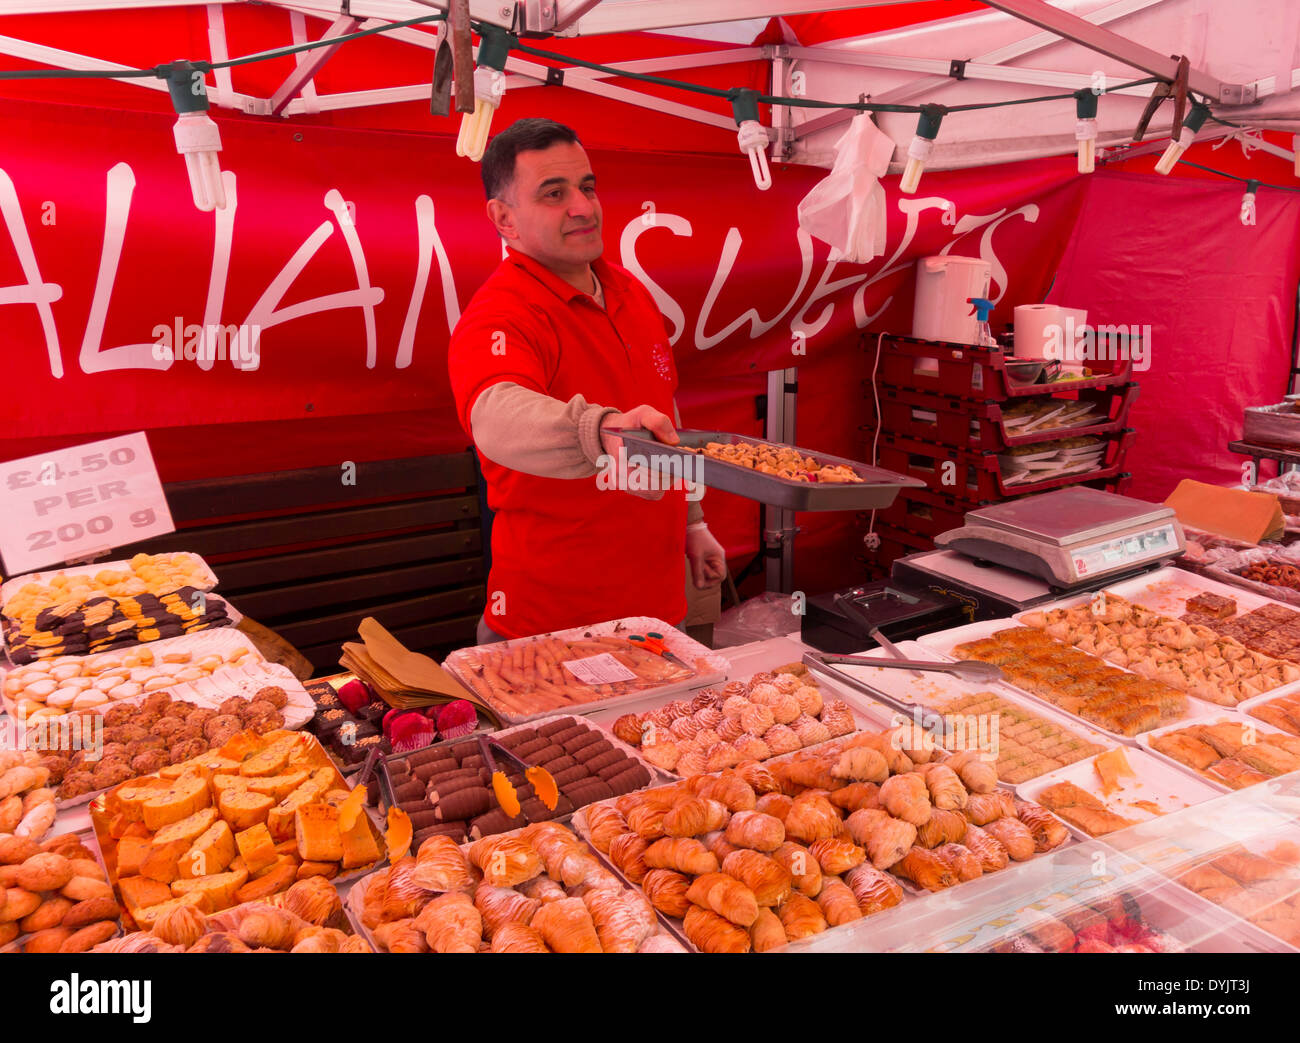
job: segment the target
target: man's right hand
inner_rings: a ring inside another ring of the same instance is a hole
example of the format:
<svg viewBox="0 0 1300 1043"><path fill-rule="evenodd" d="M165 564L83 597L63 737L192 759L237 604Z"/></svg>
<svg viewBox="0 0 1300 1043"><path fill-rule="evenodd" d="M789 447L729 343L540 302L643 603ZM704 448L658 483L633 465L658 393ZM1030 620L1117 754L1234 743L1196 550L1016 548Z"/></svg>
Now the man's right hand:
<svg viewBox="0 0 1300 1043"><path fill-rule="evenodd" d="M622 444L622 439L607 429L646 429L660 442L675 446L679 441L672 419L660 411L644 403L625 413L608 414L601 424L601 441L605 452L612 457L616 457Z"/></svg>

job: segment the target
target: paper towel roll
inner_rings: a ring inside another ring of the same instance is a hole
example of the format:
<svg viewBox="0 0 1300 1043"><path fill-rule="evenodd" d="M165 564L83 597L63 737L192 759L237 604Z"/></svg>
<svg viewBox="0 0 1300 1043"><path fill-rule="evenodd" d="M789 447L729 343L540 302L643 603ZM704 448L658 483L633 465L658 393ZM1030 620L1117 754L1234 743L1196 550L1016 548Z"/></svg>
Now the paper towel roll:
<svg viewBox="0 0 1300 1043"><path fill-rule="evenodd" d="M1016 357L1022 359L1044 359L1061 358L1063 351L1064 332L1062 324L1062 310L1059 305L1043 304L1016 306L1013 314L1015 351ZM1050 334L1047 327L1054 327Z"/></svg>

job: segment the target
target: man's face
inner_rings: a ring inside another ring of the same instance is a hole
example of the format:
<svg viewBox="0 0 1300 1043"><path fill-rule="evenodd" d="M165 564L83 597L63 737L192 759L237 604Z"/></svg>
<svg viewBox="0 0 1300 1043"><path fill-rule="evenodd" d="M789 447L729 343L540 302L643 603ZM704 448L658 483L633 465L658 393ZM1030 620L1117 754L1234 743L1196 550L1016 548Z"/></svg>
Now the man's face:
<svg viewBox="0 0 1300 1043"><path fill-rule="evenodd" d="M595 177L581 145L560 142L546 149L520 152L516 158L514 181L498 199L488 201L488 213L507 244L562 275L581 272L602 253L602 213L595 189Z"/></svg>

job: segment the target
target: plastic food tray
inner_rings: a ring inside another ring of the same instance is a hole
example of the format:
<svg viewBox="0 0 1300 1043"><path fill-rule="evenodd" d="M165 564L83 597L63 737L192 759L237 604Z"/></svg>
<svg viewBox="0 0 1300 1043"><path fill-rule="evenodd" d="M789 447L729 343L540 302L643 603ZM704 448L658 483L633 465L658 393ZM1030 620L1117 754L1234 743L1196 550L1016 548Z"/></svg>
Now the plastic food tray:
<svg viewBox="0 0 1300 1043"><path fill-rule="evenodd" d="M191 701L200 707L215 708L233 696L252 700L259 689L270 686L277 686L283 689L288 699L281 712L285 719L283 729L294 730L301 729L315 717L315 704L301 683L288 668L280 664L265 662L221 668L206 678L192 682L185 682L164 691L175 701Z"/></svg>
<svg viewBox="0 0 1300 1043"><path fill-rule="evenodd" d="M1278 728L1278 726L1272 725L1261 718L1256 717L1255 711L1261 707L1266 706L1280 698L1286 698L1286 692L1279 695L1277 691L1266 693L1241 702L1234 708L1237 713L1244 713L1259 721L1267 727ZM1291 731L1285 728L1280 729L1292 735L1300 735L1300 733Z"/></svg>
<svg viewBox="0 0 1300 1043"><path fill-rule="evenodd" d="M12 577L0 585L0 605L6 604L19 589L29 583L47 583L56 576L94 575L103 570L132 572L129 559L117 559L117 560L51 569ZM204 591L212 591L217 585L217 577L205 560L198 554L191 552L176 552L183 554L194 561L205 576L204 582L195 588Z"/></svg>
<svg viewBox="0 0 1300 1043"><path fill-rule="evenodd" d="M1126 749L1123 754L1137 777L1120 779L1120 791L1108 796L1101 792L1100 780L1094 768L1094 756L1016 786L1016 793L1023 799L1038 803L1043 791L1060 782L1070 782L1099 799L1109 811L1132 820L1136 823L1160 817L1152 812L1132 805L1133 800L1144 800L1155 804L1163 814L1169 814L1218 797L1222 791L1200 778L1193 779L1185 772L1177 771L1168 763L1149 755L1150 751ZM1092 839L1091 834L1061 817L1069 831L1081 839Z"/></svg>
<svg viewBox="0 0 1300 1043"><path fill-rule="evenodd" d="M208 655L229 653L239 648L243 648L254 657L254 662L264 662L262 655L248 636L232 627L219 627L149 643L149 650L157 660L170 653L177 652L189 653L193 658L202 658ZM26 668L4 663L0 665L0 687L9 673ZM127 699L101 704L101 708L106 708L118 702L128 705L136 705L145 698L145 693ZM7 713L14 715L16 708L14 700L7 695L1 695L0 702ZM124 655L137 646L125 646L99 655ZM170 693L172 686L159 691ZM74 657L81 660L89 657Z"/></svg>
<svg viewBox="0 0 1300 1043"><path fill-rule="evenodd" d="M851 690L818 673L812 676L822 693L824 701L841 700L847 704L853 716L856 731L872 728L884 729L890 726L891 712L887 707L863 701L854 702L848 696ZM589 719L600 724L603 729L610 732L615 741L619 741L612 734L612 725L622 714L617 711L611 710L592 715ZM636 713L644 713L658 708L670 700L658 699L654 703L635 709ZM676 771L670 772L658 768L659 774L671 781L683 778ZM774 755L761 763L770 763L785 755Z"/></svg>
<svg viewBox="0 0 1300 1043"><path fill-rule="evenodd" d="M918 678L909 671L840 664L833 669L854 678L881 695L934 711L954 698L988 692L1088 742L1110 750L1120 744L1116 736L1102 731L1049 703L1002 683L978 684L962 681L948 674L926 671ZM884 703L876 703L862 693L847 687L839 687L844 699L856 710L864 710L874 720L884 718L881 728L915 721L915 716L909 717ZM903 641L895 645L908 658L924 660L933 658L934 653L918 641ZM889 655L878 647L862 653L864 657L888 659ZM828 684L833 682L819 674Z"/></svg>
<svg viewBox="0 0 1300 1043"><path fill-rule="evenodd" d="M98 794L85 795L94 798L91 808L91 820L96 848L102 865L107 869L112 862L113 868L108 874L107 879L117 892L116 860L115 855L117 841L109 834L109 822L106 817L106 802L104 795L119 787L113 787ZM330 789L347 790L351 788L337 767L329 758L325 749L314 736L308 736L310 743L315 745L318 767L327 767L334 771L336 780ZM336 886L357 880L372 873L387 857L382 855L379 861L343 871L329 881ZM384 831L378 827L374 817L367 807L365 817L382 853L384 849ZM125 929L135 930L136 926L124 902L119 901L122 910L122 923ZM131 785L148 776L140 776L119 784L119 786ZM105 840L112 842L112 857L106 849Z"/></svg>
<svg viewBox="0 0 1300 1043"><path fill-rule="evenodd" d="M1210 725L1227 722L1235 723L1245 727L1252 727L1259 733L1287 735L1289 734L1271 726L1265 722L1243 714L1216 707L1214 712L1158 728L1139 736L1139 744L1144 752L1181 772L1194 778L1207 787L1212 787L1219 793L1240 792L1225 784L1206 777L1194 768L1158 750L1151 745L1151 738L1199 725Z"/></svg>
<svg viewBox="0 0 1300 1043"><path fill-rule="evenodd" d="M63 654L88 655L108 654L147 644L154 648L166 641L183 640L209 633L235 627L245 617L229 601L213 593L206 593L204 598L224 607L228 622L220 625L211 625L193 632L151 641L142 641L136 640L96 652ZM3 628L5 659L0 665L13 670L18 664L13 663L11 655L11 647L8 640L9 632L8 628ZM53 656L42 656L37 661L60 658L62 654Z"/></svg>
<svg viewBox="0 0 1300 1043"><path fill-rule="evenodd" d="M676 781L676 777L668 774L645 760L640 751L619 739L610 729L593 718L574 714L564 714L547 717L545 723L564 720L580 724L598 731L616 748L626 753L650 773L650 781L644 789ZM489 738L498 739L535 726L538 722L529 721L493 732L476 731L468 735L441 741L408 753L395 753L384 757L385 762L403 760L411 754L453 745L475 738L481 734ZM388 804L387 795L380 786L381 798L381 808L386 810ZM498 767L503 767L511 762L501 755L498 760ZM549 821L563 821L567 815Z"/></svg>
<svg viewBox="0 0 1300 1043"><path fill-rule="evenodd" d="M344 909L358 934L362 936L376 953L387 955L387 951L378 945L371 930L363 922L364 899L367 889L375 880L378 869L354 884L344 900ZM627 881L590 842L586 834L579 833L570 820L573 816L565 816L551 821L569 828L587 848L591 855L608 871L617 877L623 888L641 893L640 888ZM655 914L659 924L658 930L651 937L667 935L689 952L694 950L667 925L662 914L655 910ZM473 842L458 845L468 861L468 852ZM518 835L522 830L514 830L497 836L505 837Z"/></svg>
<svg viewBox="0 0 1300 1043"><path fill-rule="evenodd" d="M632 454L640 455L659 471L698 479L700 484L778 507L797 511L869 510L890 506L901 487L923 487L923 481L861 462L787 445L721 431L679 429L679 446L669 446L655 440L646 431L628 431L620 435ZM782 478L690 451L695 448L701 449L710 442L764 446L780 449L793 449L823 465L845 465L864 480L860 483L800 482Z"/></svg>
<svg viewBox="0 0 1300 1043"><path fill-rule="evenodd" d="M919 638L917 643L932 653L955 660L952 650L959 644L991 637L994 633L1012 626L1023 625L1014 620L1001 619L977 622ZM1068 712L1045 698L1019 688L1009 682L1003 681L987 687L995 691L1011 691L1039 706L1050 707L1060 716L1083 725L1107 737L1110 742L1131 746L1136 745L1136 738L1111 731ZM1174 724L1180 726L1194 717L1222 708L1188 695L1188 711L1184 718ZM1117 670L1124 669L1108 662L1107 664ZM1044 610L1056 606L1042 606Z"/></svg>
<svg viewBox="0 0 1300 1043"><path fill-rule="evenodd" d="M40 843L43 845L53 839L71 833L77 835L82 845L94 853L105 881L110 881L101 849L92 829L78 829L59 832L52 832L41 839ZM23 947L34 932L26 932L18 936L10 942L0 948L0 954L15 954L23 952ZM106 942L121 937L123 932L121 917L115 919L116 931Z"/></svg>
<svg viewBox="0 0 1300 1043"><path fill-rule="evenodd" d="M650 617L632 617L500 643L459 649L446 657L443 666L467 689L475 691L491 705L503 724L514 725L564 713L590 714L600 710L630 705L651 698L665 698L722 681L729 670L728 660L661 620ZM622 636L655 632L663 635L666 649L688 665L694 664L695 676L657 686L651 685L620 695L541 709L534 713L518 714L498 706L474 684L475 675L470 663L482 652L495 653L524 646L540 637L554 637L563 640L576 640L585 636Z"/></svg>
<svg viewBox="0 0 1300 1043"><path fill-rule="evenodd" d="M1188 598L1207 592L1235 599L1239 616L1269 604L1290 608L1280 602L1214 580L1200 574L1173 567L1165 567L1147 574L1105 586L1102 590L1119 596L1134 604L1150 609L1178 621L1186 612L1185 603ZM1038 606L1033 611L1047 612L1059 608L1070 608L1090 602L1096 593L1089 592ZM1191 703L1199 708L1198 713L1235 709L1242 704L1231 706L1189 696ZM1276 697L1300 692L1300 679L1277 687L1252 699Z"/></svg>

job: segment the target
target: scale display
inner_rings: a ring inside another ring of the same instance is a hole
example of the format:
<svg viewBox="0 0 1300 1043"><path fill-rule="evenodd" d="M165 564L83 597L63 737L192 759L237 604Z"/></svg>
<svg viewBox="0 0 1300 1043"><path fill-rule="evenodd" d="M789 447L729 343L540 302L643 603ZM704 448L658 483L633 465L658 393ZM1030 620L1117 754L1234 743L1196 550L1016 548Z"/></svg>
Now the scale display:
<svg viewBox="0 0 1300 1043"><path fill-rule="evenodd" d="M1112 539L1085 547L1072 550L1074 570L1080 579L1100 572L1109 572L1115 569L1132 567L1142 563L1179 553L1178 539L1172 523L1150 531Z"/></svg>

